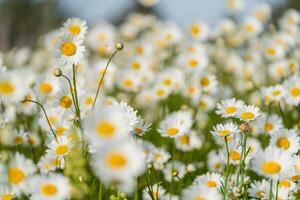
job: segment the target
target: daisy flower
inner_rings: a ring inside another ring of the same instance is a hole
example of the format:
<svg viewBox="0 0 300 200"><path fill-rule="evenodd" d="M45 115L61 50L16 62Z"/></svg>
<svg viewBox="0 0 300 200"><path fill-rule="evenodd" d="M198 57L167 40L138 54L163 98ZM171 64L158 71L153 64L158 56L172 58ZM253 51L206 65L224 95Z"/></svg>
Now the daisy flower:
<svg viewBox="0 0 300 200"><path fill-rule="evenodd" d="M172 178L173 177L173 180L176 181L181 181L177 178L179 177L180 179L184 178L184 177L186 173L186 168L184 164L179 161L174 161L174 167L173 164L171 162L167 163L167 164L163 170L163 173L166 181L171 182ZM173 176L174 174L175 173L177 174L176 177L174 177Z"/></svg>
<svg viewBox="0 0 300 200"><path fill-rule="evenodd" d="M216 136L224 138L227 136L232 135L230 134L235 134L239 133L239 130L237 126L232 123L228 123L224 124L217 124L213 129L213 131L211 131L211 135L212 133L215 137Z"/></svg>
<svg viewBox="0 0 300 200"><path fill-rule="evenodd" d="M209 172L200 176L197 176L194 181L198 186L205 186L211 189L213 188L217 189L218 188L222 185L223 179L221 175L217 173L209 173Z"/></svg>
<svg viewBox="0 0 300 200"><path fill-rule="evenodd" d="M294 154L298 152L300 148L300 138L296 132L292 129L289 130L285 129L279 129L271 135L270 145L274 147L284 151L290 154Z"/></svg>
<svg viewBox="0 0 300 200"><path fill-rule="evenodd" d="M31 195L31 199L34 200L59 200L68 199L69 197L71 188L70 183L68 179L62 175L58 174L53 174L51 173L47 175L36 175L29 179L29 192Z"/></svg>
<svg viewBox="0 0 300 200"><path fill-rule="evenodd" d="M247 122L257 119L260 115L261 113L259 108L254 106L255 105L246 105L242 106L242 107L238 109L237 113L237 117L242 121Z"/></svg>
<svg viewBox="0 0 300 200"><path fill-rule="evenodd" d="M72 37L68 35L62 35L57 42L55 47L54 50L54 54L58 62L59 67L64 67L68 66L77 65L82 58L85 50L85 47L81 44L82 42L77 38Z"/></svg>
<svg viewBox="0 0 300 200"><path fill-rule="evenodd" d="M144 121L141 116L138 116L137 119L138 122L133 126L133 130L132 130L129 132L133 135L137 135L141 136L143 135L150 130L151 123L144 122Z"/></svg>
<svg viewBox="0 0 300 200"><path fill-rule="evenodd" d="M225 161L224 157L225 158L222 153L217 153L217 152L213 150L209 152L208 157L207 166L211 171L218 172L220 173L224 167L225 165Z"/></svg>
<svg viewBox="0 0 300 200"><path fill-rule="evenodd" d="M61 157L66 155L70 153L71 149L71 144L69 140L66 136L62 136L57 138L59 140L57 141L53 139L52 140L50 144L48 146L49 149L48 152L53 154L57 156L57 157Z"/></svg>
<svg viewBox="0 0 300 200"><path fill-rule="evenodd" d="M239 109L244 106L244 102L241 100L237 100L234 98L230 99L224 100L217 104L217 109L216 113L219 115L220 115L225 118L231 117L235 117L237 114L238 109Z"/></svg>
<svg viewBox="0 0 300 200"><path fill-rule="evenodd" d="M207 24L204 22L196 22L192 24L188 27L188 32L190 36L193 36L191 37L197 40L202 41L203 41L207 39L209 35L209 28L208 24Z"/></svg>
<svg viewBox="0 0 300 200"><path fill-rule="evenodd" d="M187 188L183 190L182 195L182 199L189 200L221 200L222 198L223 197L219 194L218 190L212 189L207 189L207 187L205 186L192 185Z"/></svg>
<svg viewBox="0 0 300 200"><path fill-rule="evenodd" d="M275 114L270 114L269 116L265 113L263 113L261 117L256 121L254 123L256 127L257 125L257 129L256 131L260 134L266 133L272 135L280 129L283 128L283 123L282 118Z"/></svg>
<svg viewBox="0 0 300 200"><path fill-rule="evenodd" d="M171 157L168 151L167 151L163 148L159 148L153 147L148 154L147 161L147 163L152 163L154 168L158 170L160 170L164 168L164 166L166 163L170 158Z"/></svg>
<svg viewBox="0 0 300 200"><path fill-rule="evenodd" d="M267 180L263 179L262 181L255 181L252 183L251 184L249 189L248 190L249 196L254 198L263 199L268 199L269 197L270 184L269 183Z"/></svg>
<svg viewBox="0 0 300 200"><path fill-rule="evenodd" d="M86 21L82 20L78 18L72 17L74 18L70 18L65 22L64 22L62 30L61 29L62 34L64 34L75 37L79 39L84 39L85 36L87 32L87 28Z"/></svg>
<svg viewBox="0 0 300 200"><path fill-rule="evenodd" d="M198 135L196 131L195 130L191 130L189 133L185 134L182 135L176 138L175 139L176 148L183 151L190 151L194 149L198 149L202 147L202 143L203 143L201 139Z"/></svg>
<svg viewBox="0 0 300 200"><path fill-rule="evenodd" d="M266 150L258 152L254 158L253 159L253 170L259 174L268 178L277 179L281 178L287 171L291 169L292 165L292 162L291 157L288 153L272 147L270 147L266 149Z"/></svg>
<svg viewBox="0 0 300 200"><path fill-rule="evenodd" d="M15 198L15 195L12 190L7 187L3 186L0 186L0 199L5 200L11 200Z"/></svg>
<svg viewBox="0 0 300 200"><path fill-rule="evenodd" d="M150 193L155 200L160 199L165 195L166 191L161 185L156 183L157 184L155 184L151 186L150 187L152 191L152 195L151 192L151 190L150 192L147 186L143 191L143 199L146 200L152 200L151 195L150 197Z"/></svg>
<svg viewBox="0 0 300 200"><path fill-rule="evenodd" d="M283 85L286 91L286 94L285 99L288 104L293 105L298 105L300 102L300 78L297 76L292 76L283 83Z"/></svg>

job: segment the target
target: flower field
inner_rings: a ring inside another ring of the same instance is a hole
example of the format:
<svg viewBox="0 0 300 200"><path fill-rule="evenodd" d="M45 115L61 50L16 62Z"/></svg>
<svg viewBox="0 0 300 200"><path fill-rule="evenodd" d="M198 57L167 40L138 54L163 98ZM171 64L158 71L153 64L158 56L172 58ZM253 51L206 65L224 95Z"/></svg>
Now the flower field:
<svg viewBox="0 0 300 200"><path fill-rule="evenodd" d="M255 8L244 18L225 17L215 25L199 20L182 27L172 21L162 19L152 14L130 13L118 27L106 21L91 25L86 20L75 17L68 18L60 27L41 36L33 47L15 47L11 51L0 54L0 200L24 199L41 200L62 200L66 199L93 200L246 200L254 199L271 200L300 200L300 77L299 73L300 49L300 13L294 9L286 10L274 24L272 20L272 7L264 3ZM240 1L229 0L227 7L233 12L241 8ZM141 0L145 6L150 6L157 1Z"/></svg>

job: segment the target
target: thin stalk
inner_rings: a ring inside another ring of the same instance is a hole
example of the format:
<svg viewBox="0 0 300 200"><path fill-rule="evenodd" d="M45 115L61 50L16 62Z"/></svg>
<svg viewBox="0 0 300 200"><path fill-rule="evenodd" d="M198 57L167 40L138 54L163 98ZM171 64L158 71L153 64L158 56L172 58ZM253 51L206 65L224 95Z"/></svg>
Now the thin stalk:
<svg viewBox="0 0 300 200"><path fill-rule="evenodd" d="M81 118L79 106L78 99L77 89L76 80L76 67L73 63L73 83L74 91L75 101L77 108L77 117L79 118L80 124L80 128L81 126Z"/></svg>
<svg viewBox="0 0 300 200"><path fill-rule="evenodd" d="M38 102L33 100L26 99L22 102L31 102L37 104L42 110L44 114L48 124L53 135L56 141L57 143L58 141L58 140L54 130L53 129L50 123L48 116L44 107L41 103Z"/></svg>
<svg viewBox="0 0 300 200"><path fill-rule="evenodd" d="M173 199L172 198L173 190L173 185L174 179L173 175L174 169L174 162L175 148L175 144L173 142L173 138L171 142L172 154L172 159L171 174L171 178L170 193L169 200Z"/></svg>
<svg viewBox="0 0 300 200"><path fill-rule="evenodd" d="M284 113L281 107L280 102L278 102L278 106L281 116L283 120L283 122L285 122L285 118Z"/></svg>
<svg viewBox="0 0 300 200"><path fill-rule="evenodd" d="M63 76L67 81L68 82L72 97L72 99L76 113L77 113L79 108L77 106L73 90L72 84L70 79L66 76L62 74L62 78Z"/></svg>
<svg viewBox="0 0 300 200"><path fill-rule="evenodd" d="M279 184L279 180L277 180L276 185L276 191L275 200L279 199L278 198L278 190Z"/></svg>
<svg viewBox="0 0 300 200"><path fill-rule="evenodd" d="M224 141L225 141L226 151L227 160L226 161L226 165L225 180L224 191L224 195L223 199L226 200L227 198L227 193L228 179L230 168L229 150L227 138L227 136L225 136Z"/></svg>
<svg viewBox="0 0 300 200"><path fill-rule="evenodd" d="M109 59L107 63L103 73L102 75L99 83L98 86L94 99L92 109L93 111L96 104L97 98L102 84L107 70L109 65L111 61L115 55L119 50L118 49L116 50L115 51Z"/></svg>
<svg viewBox="0 0 300 200"><path fill-rule="evenodd" d="M103 187L101 181L99 185L98 199L98 200L102 200Z"/></svg>
<svg viewBox="0 0 300 200"><path fill-rule="evenodd" d="M272 200L272 179L270 179L270 183L269 196L269 200Z"/></svg>

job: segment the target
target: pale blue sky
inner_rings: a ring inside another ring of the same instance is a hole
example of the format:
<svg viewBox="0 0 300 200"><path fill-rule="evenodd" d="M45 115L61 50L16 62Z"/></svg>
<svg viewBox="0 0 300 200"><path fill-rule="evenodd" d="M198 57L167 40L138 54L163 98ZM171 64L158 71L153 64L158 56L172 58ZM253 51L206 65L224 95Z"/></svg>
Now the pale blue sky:
<svg viewBox="0 0 300 200"><path fill-rule="evenodd" d="M216 22L226 14L225 4L225 0L161 0L153 9L158 12L166 19L170 19L176 21L181 25L192 22L198 19L204 20L210 23ZM87 20L90 24L104 19L111 20L116 19L126 13L136 4L136 0L62 0L57 2L59 2L60 6L64 11L66 15L71 16L75 16L80 17ZM286 0L244 0L246 4L246 10L240 15L245 15L252 8L259 3L266 2L272 5L280 4Z"/></svg>

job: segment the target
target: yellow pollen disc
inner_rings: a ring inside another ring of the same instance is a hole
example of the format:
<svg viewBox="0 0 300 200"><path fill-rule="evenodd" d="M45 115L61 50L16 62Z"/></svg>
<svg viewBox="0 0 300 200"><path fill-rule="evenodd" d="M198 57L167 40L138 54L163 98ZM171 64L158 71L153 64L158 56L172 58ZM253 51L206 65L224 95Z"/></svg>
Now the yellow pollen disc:
<svg viewBox="0 0 300 200"><path fill-rule="evenodd" d="M276 145L279 149L280 148L287 150L290 146L290 143L287 137L282 137L278 138L278 139L276 143Z"/></svg>
<svg viewBox="0 0 300 200"><path fill-rule="evenodd" d="M293 87L292 89L291 87L290 93L292 96L297 97L300 95L300 88L298 87Z"/></svg>
<svg viewBox="0 0 300 200"><path fill-rule="evenodd" d="M169 128L166 130L166 132L169 136L173 136L178 134L179 130L178 128L171 128L173 127Z"/></svg>
<svg viewBox="0 0 300 200"><path fill-rule="evenodd" d="M199 62L195 59L191 59L188 61L188 65L193 68L197 66Z"/></svg>
<svg viewBox="0 0 300 200"><path fill-rule="evenodd" d="M32 100L32 96L30 95L26 95L25 98L25 100ZM21 105L26 106L30 104L31 103L27 101L21 103L23 104Z"/></svg>
<svg viewBox="0 0 300 200"><path fill-rule="evenodd" d="M254 32L254 27L250 24L245 24L244 27L245 32L250 33Z"/></svg>
<svg viewBox="0 0 300 200"><path fill-rule="evenodd" d="M43 83L39 86L39 90L43 93L46 93L47 94L52 92L53 88L51 84L46 82L44 83Z"/></svg>
<svg viewBox="0 0 300 200"><path fill-rule="evenodd" d="M61 144L57 146L55 150L56 155L62 155L68 152L69 150L69 149L68 145L64 144Z"/></svg>
<svg viewBox="0 0 300 200"><path fill-rule="evenodd" d="M165 79L164 81L163 79L163 84L167 86L171 85L172 81L169 79Z"/></svg>
<svg viewBox="0 0 300 200"><path fill-rule="evenodd" d="M134 127L134 131L137 135L138 134L142 133L142 129L137 127L135 129Z"/></svg>
<svg viewBox="0 0 300 200"><path fill-rule="evenodd" d="M284 69L283 67L279 66L276 68L276 71L277 75L282 76L283 75L285 70Z"/></svg>
<svg viewBox="0 0 300 200"><path fill-rule="evenodd" d="M204 87L205 87L209 86L210 82L210 81L207 77L203 77L200 81L200 85Z"/></svg>
<svg viewBox="0 0 300 200"><path fill-rule="evenodd" d="M223 165L219 162L218 162L214 164L214 168L217 170L219 170L222 166Z"/></svg>
<svg viewBox="0 0 300 200"><path fill-rule="evenodd" d="M244 112L241 114L241 118L244 119L253 119L255 115L251 112Z"/></svg>
<svg viewBox="0 0 300 200"><path fill-rule="evenodd" d="M49 116L48 119L50 124L54 124L57 120L58 119L54 116Z"/></svg>
<svg viewBox="0 0 300 200"><path fill-rule="evenodd" d="M87 105L92 105L94 101L92 97L87 97L86 99L85 97L84 103Z"/></svg>
<svg viewBox="0 0 300 200"><path fill-rule="evenodd" d="M133 81L129 79L125 79L123 82L123 86L127 87L131 87L133 85Z"/></svg>
<svg viewBox="0 0 300 200"><path fill-rule="evenodd" d="M72 42L66 42L62 44L61 49L60 49L62 54L66 56L74 56L72 55L76 54L77 49L76 45Z"/></svg>
<svg viewBox="0 0 300 200"><path fill-rule="evenodd" d="M264 130L267 132L271 132L269 131L273 130L273 125L270 123L266 123L264 127Z"/></svg>
<svg viewBox="0 0 300 200"><path fill-rule="evenodd" d="M10 200L14 198L14 195L9 193L10 194L5 194L2 196L2 200Z"/></svg>
<svg viewBox="0 0 300 200"><path fill-rule="evenodd" d="M56 167L58 167L60 164L60 160L58 158L54 158L53 160L52 158L51 164Z"/></svg>
<svg viewBox="0 0 300 200"><path fill-rule="evenodd" d="M23 138L20 136L16 136L13 141L13 144L17 145L22 143L23 142Z"/></svg>
<svg viewBox="0 0 300 200"><path fill-rule="evenodd" d="M141 67L140 63L136 61L134 61L131 65L132 69L137 70L139 70Z"/></svg>
<svg viewBox="0 0 300 200"><path fill-rule="evenodd" d="M163 96L165 93L166 92L162 89L158 89L157 91L156 89L156 95L159 96Z"/></svg>
<svg viewBox="0 0 300 200"><path fill-rule="evenodd" d="M211 188L212 187L216 187L217 185L218 184L214 181L210 180L206 182L206 185Z"/></svg>
<svg viewBox="0 0 300 200"><path fill-rule="evenodd" d="M72 35L76 35L80 34L81 31L80 26L76 25L73 25L69 27L69 31Z"/></svg>
<svg viewBox="0 0 300 200"><path fill-rule="evenodd" d="M279 90L274 90L273 92L272 90L272 95L274 96L278 96L281 95L281 91Z"/></svg>
<svg viewBox="0 0 300 200"><path fill-rule="evenodd" d="M236 112L237 108L233 106L229 106L225 108L225 113L227 114L231 114L235 112Z"/></svg>
<svg viewBox="0 0 300 200"><path fill-rule="evenodd" d="M300 175L295 175L291 177L291 180L294 181L299 181L300 179Z"/></svg>
<svg viewBox="0 0 300 200"><path fill-rule="evenodd" d="M230 153L230 158L235 161L240 160L240 153L239 152L235 150L231 150Z"/></svg>
<svg viewBox="0 0 300 200"><path fill-rule="evenodd" d="M275 56L276 54L276 50L273 48L268 48L266 51L267 54L271 56Z"/></svg>
<svg viewBox="0 0 300 200"><path fill-rule="evenodd" d="M15 88L13 84L11 82L7 81L0 81L0 94L3 95L8 95L12 94L15 90Z"/></svg>
<svg viewBox="0 0 300 200"><path fill-rule="evenodd" d="M188 94L192 94L195 93L196 90L195 87L191 86L190 85L187 89Z"/></svg>
<svg viewBox="0 0 300 200"><path fill-rule="evenodd" d="M281 169L281 166L276 162L272 161L268 161L264 163L263 163L261 167L261 169L263 172L264 173L268 175L273 175L279 173Z"/></svg>
<svg viewBox="0 0 300 200"><path fill-rule="evenodd" d="M182 135L184 136L180 137L180 142L185 145L188 145L189 143L189 136L187 135Z"/></svg>
<svg viewBox="0 0 300 200"><path fill-rule="evenodd" d="M281 180L279 183L279 187L281 188L286 187L284 188L289 188L291 185L290 181L286 180Z"/></svg>
<svg viewBox="0 0 300 200"><path fill-rule="evenodd" d="M190 30L193 36L194 35L199 35L200 34L202 30L200 26L198 25L192 25Z"/></svg>
<svg viewBox="0 0 300 200"><path fill-rule="evenodd" d="M137 53L135 54L142 55L144 51L143 47L136 47L135 52Z"/></svg>
<svg viewBox="0 0 300 200"><path fill-rule="evenodd" d="M230 134L230 131L228 130L221 130L220 132L219 130L219 135L222 137L224 137Z"/></svg>
<svg viewBox="0 0 300 200"><path fill-rule="evenodd" d="M203 197L199 196L194 199L195 200L207 200Z"/></svg>
<svg viewBox="0 0 300 200"><path fill-rule="evenodd" d="M258 198L262 198L266 197L266 193L263 191L258 191L256 194L257 199Z"/></svg>
<svg viewBox="0 0 300 200"><path fill-rule="evenodd" d="M71 98L67 96L63 96L60 100L60 103L59 103L61 107L66 108L70 108L72 104L72 99Z"/></svg>
<svg viewBox="0 0 300 200"><path fill-rule="evenodd" d="M23 181L25 177L25 173L24 175L23 171L16 167L11 167L13 168L9 168L8 172L8 176L9 182L13 184L17 184Z"/></svg>
<svg viewBox="0 0 300 200"><path fill-rule="evenodd" d="M46 196L54 196L57 192L57 188L54 184L50 183L48 183L41 186L41 193Z"/></svg>
<svg viewBox="0 0 300 200"><path fill-rule="evenodd" d="M201 100L198 105L198 107L202 109L206 109L208 106L206 102L202 100Z"/></svg>
<svg viewBox="0 0 300 200"><path fill-rule="evenodd" d="M67 129L63 127L57 127L55 131L56 134L60 136L64 134L64 133Z"/></svg>
<svg viewBox="0 0 300 200"><path fill-rule="evenodd" d="M97 124L96 129L97 132L99 136L106 138L112 137L115 134L116 130L115 126L110 122L106 121L102 122L101 122Z"/></svg>
<svg viewBox="0 0 300 200"><path fill-rule="evenodd" d="M112 153L108 155L107 154L106 160L106 164L110 167L114 169L119 169L124 167L127 163L127 158L121 153Z"/></svg>

